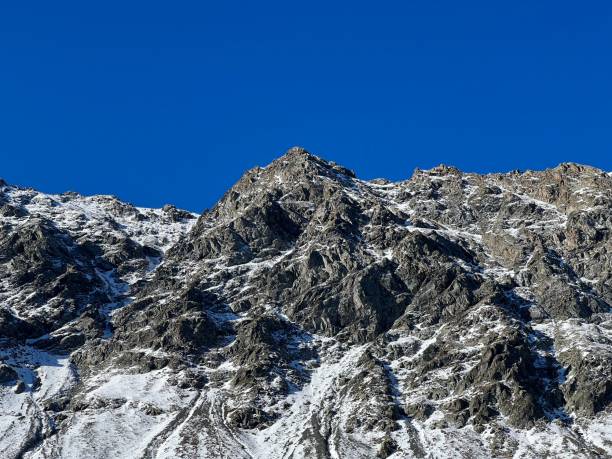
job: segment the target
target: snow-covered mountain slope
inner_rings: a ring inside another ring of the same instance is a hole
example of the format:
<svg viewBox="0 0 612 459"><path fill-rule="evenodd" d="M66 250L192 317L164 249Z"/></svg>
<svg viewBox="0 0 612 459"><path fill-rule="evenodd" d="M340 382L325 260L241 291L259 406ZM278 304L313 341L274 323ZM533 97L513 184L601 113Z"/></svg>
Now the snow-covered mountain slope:
<svg viewBox="0 0 612 459"><path fill-rule="evenodd" d="M191 458L548 457L612 457L612 175L587 166L565 163L551 170L482 175L463 173L447 165L415 173L408 181L360 180L349 170L295 148L268 166L249 171L211 210L198 217L168 206L161 210L139 209L110 197L52 196L3 184L0 200L0 449L2 457Z"/></svg>

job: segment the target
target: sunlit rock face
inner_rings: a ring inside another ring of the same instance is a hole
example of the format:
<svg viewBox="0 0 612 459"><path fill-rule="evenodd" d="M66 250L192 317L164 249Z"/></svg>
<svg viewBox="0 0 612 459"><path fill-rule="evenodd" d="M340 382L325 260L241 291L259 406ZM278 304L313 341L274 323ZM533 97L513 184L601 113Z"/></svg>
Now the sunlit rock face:
<svg viewBox="0 0 612 459"><path fill-rule="evenodd" d="M360 180L350 170L295 147L266 167L249 170L212 209L198 216L168 205L161 209L140 209L110 196L50 195L0 182L0 456L8 458L198 458L543 457L605 457L612 454L612 174L587 166L564 164L550 170L477 175L446 166L416 171L406 181Z"/></svg>

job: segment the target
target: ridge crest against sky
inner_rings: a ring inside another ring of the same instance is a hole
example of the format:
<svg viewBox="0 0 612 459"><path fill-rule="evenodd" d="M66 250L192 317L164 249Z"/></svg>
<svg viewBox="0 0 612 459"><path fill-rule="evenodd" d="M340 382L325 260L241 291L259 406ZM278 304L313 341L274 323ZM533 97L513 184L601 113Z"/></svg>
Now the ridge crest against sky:
<svg viewBox="0 0 612 459"><path fill-rule="evenodd" d="M517 169L544 169L569 161L612 171L612 3L599 1L579 5L570 1L514 2L388 2L376 8L369 2L314 2L304 4L273 2L242 4L187 2L171 6L164 2L107 2L99 5L73 1L14 3L0 6L0 124L0 175L10 182L54 193L72 190L85 194L114 194L139 206L159 207L168 202L196 212L210 206L248 169L269 163L297 143L317 155L355 170L360 179L384 177L395 181L408 178L416 167L427 169L443 162L471 172L501 172Z"/></svg>
<svg viewBox="0 0 612 459"><path fill-rule="evenodd" d="M322 169L332 169L336 172L344 175L364 181L355 171L342 165L317 155L302 147L295 146L288 149L284 155L279 156L271 162L263 166L256 166L244 172L243 177L248 176L250 172L259 172L279 164L283 169L296 167L291 163L297 160L297 165L300 166L300 158L304 158L310 163ZM423 174L442 175L478 175L482 176L504 174L504 172L492 171L481 173L461 170L453 165L445 164L439 164L427 169L415 168L411 174L399 180L391 181L385 177L370 178L366 180L376 183L392 183L410 181L415 177ZM529 173L537 173L549 171L557 171L563 174L579 171L589 171L604 175L612 175L612 171L607 171L590 165L573 162L563 162L544 170L524 170L514 169L505 173L511 175ZM35 189L26 184L8 183L0 176L0 187L6 186L21 189ZM60 192L56 194L72 194L85 197L89 195L73 190ZM113 193L93 195L94 196L105 196L121 200L121 197ZM309 174L308 178L317 174L310 169L302 169L300 173ZM171 203L167 203L164 207L177 208ZM204 212L209 209L202 208L199 212ZM230 190L231 185L224 193Z"/></svg>

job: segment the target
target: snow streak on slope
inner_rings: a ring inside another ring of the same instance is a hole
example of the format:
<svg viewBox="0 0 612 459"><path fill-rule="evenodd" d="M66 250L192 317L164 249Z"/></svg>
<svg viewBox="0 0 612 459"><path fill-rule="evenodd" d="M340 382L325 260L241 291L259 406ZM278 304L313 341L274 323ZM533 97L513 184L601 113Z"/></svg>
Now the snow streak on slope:
<svg viewBox="0 0 612 459"><path fill-rule="evenodd" d="M142 245L146 245L165 251L190 229L198 215L191 213L192 219L180 219L174 222L166 209L155 209L135 207L125 203L112 196L82 196L75 193L67 193L60 195L52 195L41 193L31 189L9 187L5 192L11 203L23 206L31 216L43 217L53 221L60 227L78 236L93 237L111 233L128 237Z"/></svg>

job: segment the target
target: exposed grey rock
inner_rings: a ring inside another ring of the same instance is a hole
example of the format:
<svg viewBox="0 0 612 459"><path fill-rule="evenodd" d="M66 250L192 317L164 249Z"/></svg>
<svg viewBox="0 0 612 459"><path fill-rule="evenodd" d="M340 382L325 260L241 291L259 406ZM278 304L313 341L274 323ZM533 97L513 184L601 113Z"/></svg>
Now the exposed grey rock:
<svg viewBox="0 0 612 459"><path fill-rule="evenodd" d="M0 364L0 384L4 384L16 381L18 377L17 373L16 372L13 368L8 365L4 364Z"/></svg>
<svg viewBox="0 0 612 459"><path fill-rule="evenodd" d="M183 220L190 220L195 218L194 215L186 211L179 209L172 205L167 204L161 209L171 220L175 222L179 222Z"/></svg>

